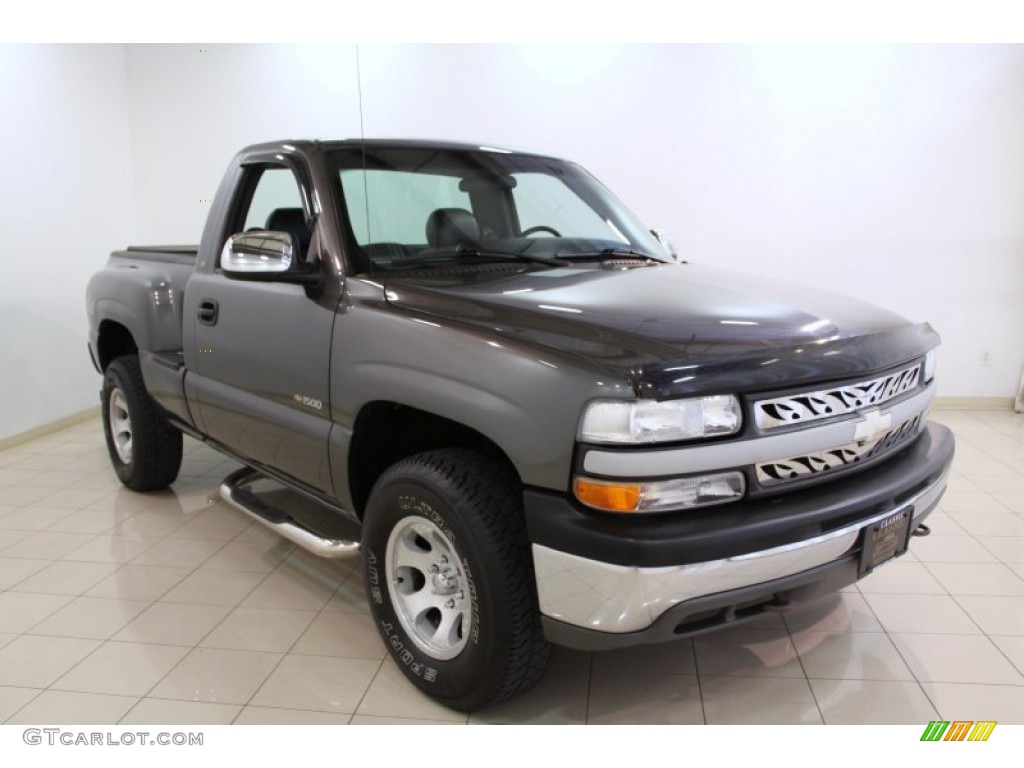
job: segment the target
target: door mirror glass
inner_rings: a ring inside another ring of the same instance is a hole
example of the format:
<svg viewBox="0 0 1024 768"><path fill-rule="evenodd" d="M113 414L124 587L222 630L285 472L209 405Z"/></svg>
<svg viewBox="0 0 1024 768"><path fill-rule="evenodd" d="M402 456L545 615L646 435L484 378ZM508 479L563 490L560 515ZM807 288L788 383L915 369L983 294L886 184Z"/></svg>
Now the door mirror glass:
<svg viewBox="0 0 1024 768"><path fill-rule="evenodd" d="M295 257L295 246L292 235L288 233L271 231L255 231L235 234L228 238L221 255L220 266L228 277L272 279L276 275L288 272L292 267Z"/></svg>

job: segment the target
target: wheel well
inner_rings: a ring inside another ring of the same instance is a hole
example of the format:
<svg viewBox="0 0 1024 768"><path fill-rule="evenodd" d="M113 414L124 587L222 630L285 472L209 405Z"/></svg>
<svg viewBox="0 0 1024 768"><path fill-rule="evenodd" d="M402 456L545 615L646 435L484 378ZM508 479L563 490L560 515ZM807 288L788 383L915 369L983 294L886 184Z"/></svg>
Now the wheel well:
<svg viewBox="0 0 1024 768"><path fill-rule="evenodd" d="M475 430L451 420L418 409L389 402L376 402L365 405L356 420L349 455L349 482L356 513L361 517L373 486L382 473L390 466L405 457L430 450L450 448L467 448L506 466L519 482L519 477L513 464L505 452L491 440Z"/></svg>
<svg viewBox="0 0 1024 768"><path fill-rule="evenodd" d="M133 354L137 352L137 346L130 332L122 325L112 320L105 320L100 323L97 344L97 353L100 369L104 370L113 360L122 355Z"/></svg>

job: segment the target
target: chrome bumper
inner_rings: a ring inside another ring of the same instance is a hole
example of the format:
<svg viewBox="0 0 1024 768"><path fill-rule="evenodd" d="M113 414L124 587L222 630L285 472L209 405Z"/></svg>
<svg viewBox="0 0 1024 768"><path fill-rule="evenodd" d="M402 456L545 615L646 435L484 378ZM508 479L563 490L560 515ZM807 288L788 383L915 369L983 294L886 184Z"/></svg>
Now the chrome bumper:
<svg viewBox="0 0 1024 768"><path fill-rule="evenodd" d="M903 509L914 508L911 529L935 506L945 489L947 472L930 486L893 509L820 536L769 549L718 560L669 567L641 568L616 565L580 557L536 544L532 546L541 614L551 619L596 632L613 633L637 632L650 626L665 612L687 601L776 580L831 563L845 556L856 547L863 529Z"/></svg>

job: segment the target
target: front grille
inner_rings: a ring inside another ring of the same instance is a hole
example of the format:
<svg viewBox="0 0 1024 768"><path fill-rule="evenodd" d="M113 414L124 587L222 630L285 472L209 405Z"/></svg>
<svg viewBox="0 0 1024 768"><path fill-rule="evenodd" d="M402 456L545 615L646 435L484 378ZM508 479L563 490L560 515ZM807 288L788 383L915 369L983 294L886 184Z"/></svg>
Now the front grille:
<svg viewBox="0 0 1024 768"><path fill-rule="evenodd" d="M898 372L862 382L812 392L757 401L754 405L754 417L757 427L764 431L852 413L873 406L878 406L915 388L920 380L921 366L918 364Z"/></svg>
<svg viewBox="0 0 1024 768"><path fill-rule="evenodd" d="M781 460L760 463L756 465L757 479L761 486L768 487L801 480L827 472L839 471L880 456L908 441L918 433L926 418L923 412L874 439L852 443L836 448Z"/></svg>

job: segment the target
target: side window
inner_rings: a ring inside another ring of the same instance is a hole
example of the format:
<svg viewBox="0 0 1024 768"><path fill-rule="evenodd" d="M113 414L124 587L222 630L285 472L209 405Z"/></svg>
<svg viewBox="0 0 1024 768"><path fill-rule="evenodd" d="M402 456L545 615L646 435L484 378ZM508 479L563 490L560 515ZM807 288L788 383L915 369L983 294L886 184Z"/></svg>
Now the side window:
<svg viewBox="0 0 1024 768"><path fill-rule="evenodd" d="M302 212L302 199L297 180L290 169L277 167L266 167L261 173L244 218L243 230L257 228L266 229L273 213L280 209L297 209Z"/></svg>
<svg viewBox="0 0 1024 768"><path fill-rule="evenodd" d="M260 174L246 208L238 213L234 226L234 233L256 229L284 232L292 235L298 247L299 258L308 260L311 237L310 228L306 221L299 183L291 169L278 166L267 166L250 171Z"/></svg>

